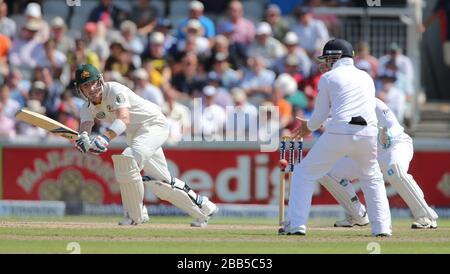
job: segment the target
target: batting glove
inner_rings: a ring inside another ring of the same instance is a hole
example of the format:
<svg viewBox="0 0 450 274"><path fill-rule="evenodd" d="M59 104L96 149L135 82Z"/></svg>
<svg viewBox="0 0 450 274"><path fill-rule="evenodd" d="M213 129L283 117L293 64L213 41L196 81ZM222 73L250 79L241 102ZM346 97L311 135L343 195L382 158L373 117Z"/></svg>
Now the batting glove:
<svg viewBox="0 0 450 274"><path fill-rule="evenodd" d="M90 145L90 141L88 133L85 131L80 134L80 138L76 141L75 146L80 152L84 153L88 152Z"/></svg>
<svg viewBox="0 0 450 274"><path fill-rule="evenodd" d="M103 135L96 136L92 141L91 141L89 149L89 152L94 154L98 154L106 152L109 145L109 138Z"/></svg>

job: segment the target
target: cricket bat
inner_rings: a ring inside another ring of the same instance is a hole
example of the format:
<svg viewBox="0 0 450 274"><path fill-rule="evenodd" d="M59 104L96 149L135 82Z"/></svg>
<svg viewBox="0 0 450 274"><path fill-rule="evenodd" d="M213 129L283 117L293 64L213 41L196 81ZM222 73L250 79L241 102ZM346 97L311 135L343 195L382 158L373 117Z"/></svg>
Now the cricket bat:
<svg viewBox="0 0 450 274"><path fill-rule="evenodd" d="M79 140L79 133L76 131L68 127L61 123L43 115L26 109L21 109L16 115L16 119L24 122L44 129L52 133L60 136L70 140Z"/></svg>

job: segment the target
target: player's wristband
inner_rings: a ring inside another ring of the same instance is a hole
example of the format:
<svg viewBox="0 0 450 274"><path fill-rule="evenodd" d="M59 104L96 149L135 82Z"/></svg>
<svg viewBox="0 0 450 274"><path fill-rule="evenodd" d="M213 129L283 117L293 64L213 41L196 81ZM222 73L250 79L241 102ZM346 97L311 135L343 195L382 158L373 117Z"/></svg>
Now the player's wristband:
<svg viewBox="0 0 450 274"><path fill-rule="evenodd" d="M115 119L111 125L110 124L109 130L113 131L116 135L116 136L120 136L123 132L124 133L127 127L125 123L121 120L119 119Z"/></svg>

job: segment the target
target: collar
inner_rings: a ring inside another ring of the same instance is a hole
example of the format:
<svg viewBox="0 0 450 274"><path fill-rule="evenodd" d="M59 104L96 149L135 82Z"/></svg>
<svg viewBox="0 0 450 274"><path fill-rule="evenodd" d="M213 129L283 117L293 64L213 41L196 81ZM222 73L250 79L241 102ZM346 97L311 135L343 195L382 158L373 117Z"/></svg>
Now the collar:
<svg viewBox="0 0 450 274"><path fill-rule="evenodd" d="M351 58L345 57L340 59L333 65L333 69L341 66L347 66L351 65L354 66L354 60Z"/></svg>

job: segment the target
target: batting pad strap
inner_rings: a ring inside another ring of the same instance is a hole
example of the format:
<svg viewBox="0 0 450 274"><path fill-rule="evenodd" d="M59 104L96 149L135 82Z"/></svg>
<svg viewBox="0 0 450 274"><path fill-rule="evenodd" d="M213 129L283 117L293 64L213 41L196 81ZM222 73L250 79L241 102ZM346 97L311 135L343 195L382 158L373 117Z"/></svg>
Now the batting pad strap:
<svg viewBox="0 0 450 274"><path fill-rule="evenodd" d="M171 183L172 187L177 188L186 192L186 193L189 197L197 206L201 207L201 206L203 202L203 197L194 192L186 183L176 178L172 177L171 179Z"/></svg>
<svg viewBox="0 0 450 274"><path fill-rule="evenodd" d="M193 202L193 200L185 191L165 182L153 180L146 182L149 189L159 198L170 202L174 205L182 210L187 213L194 218L198 219L207 220L208 216L203 213L202 212L197 204Z"/></svg>
<svg viewBox="0 0 450 274"><path fill-rule="evenodd" d="M121 192L122 199L122 203L125 211L129 218L130 218L137 223L142 223L143 219L143 211L144 187L141 176L139 168L135 160L132 156L122 155L113 155L112 157L116 179L119 184Z"/></svg>
<svg viewBox="0 0 450 274"><path fill-rule="evenodd" d="M111 125L109 126L109 130L113 131L117 136L119 136L126 131L127 126L126 125L121 119L115 119Z"/></svg>

